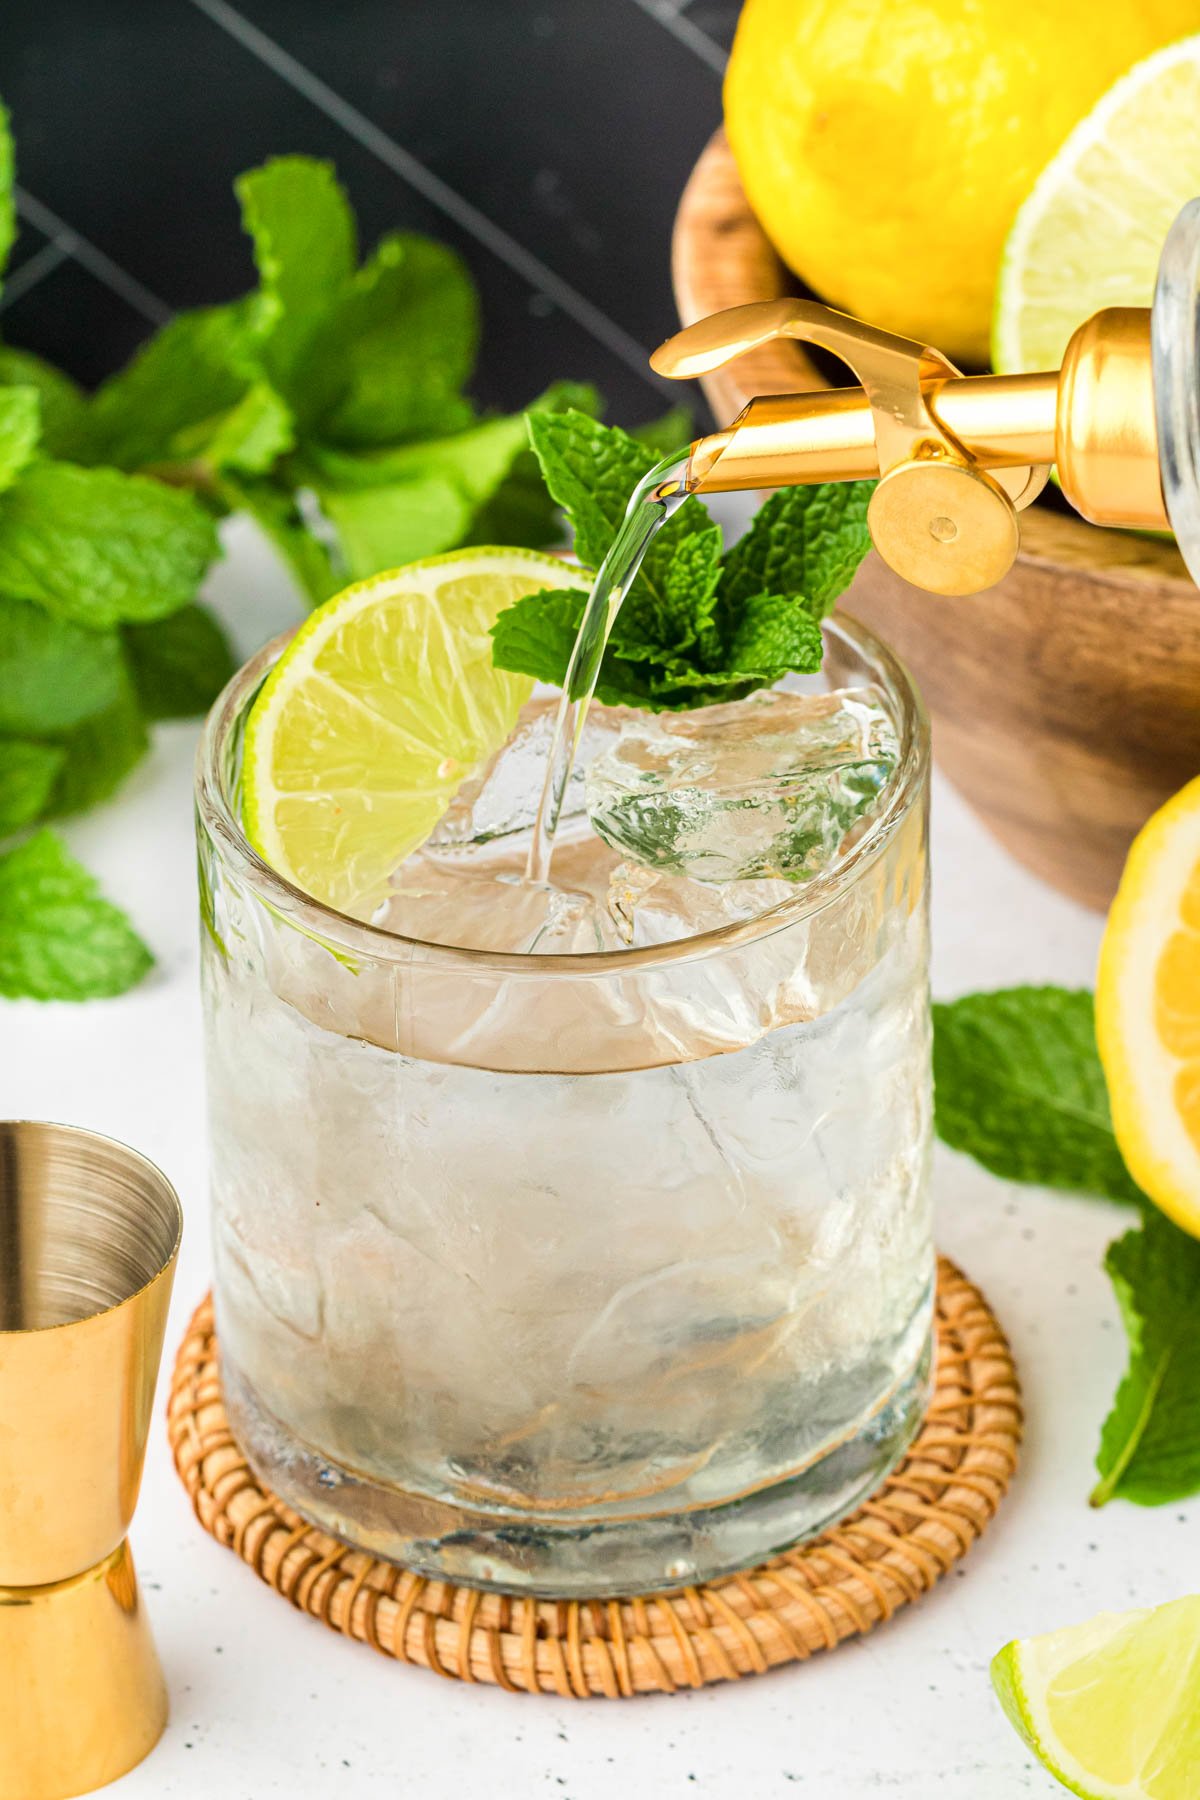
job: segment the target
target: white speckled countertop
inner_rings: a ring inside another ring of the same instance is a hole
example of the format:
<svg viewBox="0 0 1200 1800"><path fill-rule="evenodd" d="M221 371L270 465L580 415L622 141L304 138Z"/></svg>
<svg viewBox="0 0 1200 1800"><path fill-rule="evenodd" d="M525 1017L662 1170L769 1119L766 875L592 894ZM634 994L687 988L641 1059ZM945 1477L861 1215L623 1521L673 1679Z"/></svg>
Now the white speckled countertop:
<svg viewBox="0 0 1200 1800"><path fill-rule="evenodd" d="M986 1672L990 1655L1011 1636L1049 1629L1104 1609L1157 1602L1200 1587L1200 1504L1146 1511L1118 1502L1095 1514L1086 1505L1097 1434L1123 1364L1123 1338L1101 1257L1123 1216L1107 1206L1006 1185L941 1149L936 1169L940 1243L986 1290L1013 1342L1029 1411L1023 1466L988 1536L931 1596L867 1638L807 1664L705 1691L619 1703L566 1703L451 1683L383 1660L295 1614L198 1528L169 1461L160 1398L133 1541L172 1695L172 1723L151 1759L109 1791L122 1800L257 1800L375 1794L453 1800L504 1798L746 1800L797 1793L819 1800L995 1800L1063 1792L1029 1759L995 1704ZM123 999L81 1006L4 1005L4 1112L87 1124L138 1146L161 1164L180 1190L188 1220L166 1357L208 1282L204 1136L190 798L194 725L160 727L152 754L111 806L69 827L69 839L112 896L129 906L160 959L152 978ZM1026 875L985 834L950 789L938 782L934 798L934 992L940 996L1025 980L1090 985L1101 923ZM254 607L246 648L294 617L286 586L247 529L234 526L211 589L228 620Z"/></svg>

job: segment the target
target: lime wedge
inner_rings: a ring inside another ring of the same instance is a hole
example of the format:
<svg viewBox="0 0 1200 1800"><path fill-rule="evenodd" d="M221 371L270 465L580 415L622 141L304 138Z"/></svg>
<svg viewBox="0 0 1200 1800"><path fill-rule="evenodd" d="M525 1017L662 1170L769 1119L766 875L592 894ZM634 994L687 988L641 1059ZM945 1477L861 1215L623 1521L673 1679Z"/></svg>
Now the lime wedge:
<svg viewBox="0 0 1200 1800"><path fill-rule="evenodd" d="M1172 44L1134 65L1076 126L1037 181L1015 218L1003 253L993 320L992 358L998 373L1057 369L1073 330L1100 307L1151 305L1159 256L1168 228L1183 204L1200 190L1200 35Z"/></svg>
<svg viewBox="0 0 1200 1800"><path fill-rule="evenodd" d="M1155 1608L1099 1615L1084 1624L1007 1645L992 1662L992 1681L1011 1721L1043 1764L1071 1791L1087 1800L1194 1800L1200 1792L1200 1596L1190 1596Z"/></svg>
<svg viewBox="0 0 1200 1800"><path fill-rule="evenodd" d="M243 764L243 819L248 838L269 865L303 891L343 913L369 918L398 864L429 835L463 779L504 744L533 685L531 679L493 668L489 630L502 609L538 589L579 586L580 571L558 559L519 549L485 547L440 555L350 586L314 612L287 647L255 699L246 724Z"/></svg>

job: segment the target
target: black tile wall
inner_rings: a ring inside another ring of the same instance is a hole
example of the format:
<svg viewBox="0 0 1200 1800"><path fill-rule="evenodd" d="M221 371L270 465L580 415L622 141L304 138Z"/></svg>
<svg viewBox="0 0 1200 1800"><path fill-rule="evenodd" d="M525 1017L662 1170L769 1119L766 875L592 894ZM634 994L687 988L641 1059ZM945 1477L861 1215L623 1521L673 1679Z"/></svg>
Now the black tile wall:
<svg viewBox="0 0 1200 1800"><path fill-rule="evenodd" d="M231 297L253 278L230 184L238 171L269 155L296 150L333 158L356 206L365 246L395 226L431 232L454 244L471 264L484 300L484 349L476 391L482 403L513 408L557 376L595 380L608 397L611 417L636 422L661 410L665 390L645 369L646 352L675 324L668 269L673 207L697 153L720 118L720 73L738 10L731 0L261 0L17 0L0 11L0 89L13 115L25 217L0 315L4 337L53 357L89 383L119 365L165 310Z"/></svg>

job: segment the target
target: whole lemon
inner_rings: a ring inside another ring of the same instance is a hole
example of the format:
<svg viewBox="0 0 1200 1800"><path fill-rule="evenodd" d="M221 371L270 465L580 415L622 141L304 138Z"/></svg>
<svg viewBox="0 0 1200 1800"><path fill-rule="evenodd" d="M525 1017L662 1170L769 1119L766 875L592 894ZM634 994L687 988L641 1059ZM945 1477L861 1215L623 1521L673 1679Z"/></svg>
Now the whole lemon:
<svg viewBox="0 0 1200 1800"><path fill-rule="evenodd" d="M928 342L965 363L985 363L995 282L1008 227L1038 174L1080 117L1133 61L1200 26L1200 0L745 0L733 47L724 94L728 135L750 203L780 253L807 285L828 302L884 327Z"/></svg>

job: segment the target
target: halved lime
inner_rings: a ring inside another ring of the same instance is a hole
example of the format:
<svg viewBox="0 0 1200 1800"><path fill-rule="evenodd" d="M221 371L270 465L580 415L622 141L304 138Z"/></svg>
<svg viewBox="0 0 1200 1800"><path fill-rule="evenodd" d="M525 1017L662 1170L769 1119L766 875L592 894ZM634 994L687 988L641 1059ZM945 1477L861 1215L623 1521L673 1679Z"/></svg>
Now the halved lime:
<svg viewBox="0 0 1200 1800"><path fill-rule="evenodd" d="M1087 1800L1194 1800L1200 1793L1200 1596L1191 1596L1152 1609L1100 1614L1083 1624L1007 1645L992 1662L992 1679L1007 1715L1038 1758L1068 1789Z"/></svg>
<svg viewBox="0 0 1200 1800"><path fill-rule="evenodd" d="M451 552L355 583L314 612L285 650L253 704L247 723L243 767L243 817L248 838L268 863L307 894L342 912L369 918L398 864L428 836L464 778L503 745L533 687L530 678L499 671L492 665L489 629L502 610L537 589L579 586L581 572L561 560L520 549L488 547Z"/></svg>
<svg viewBox="0 0 1200 1800"><path fill-rule="evenodd" d="M1109 306L1149 306L1153 297L1158 260L1168 228L1183 204L1200 190L1200 35L1172 44L1134 65L1085 115L1044 170L1016 216L1003 253L993 320L992 351L994 367L1000 373L1057 369L1073 330L1098 309Z"/></svg>

